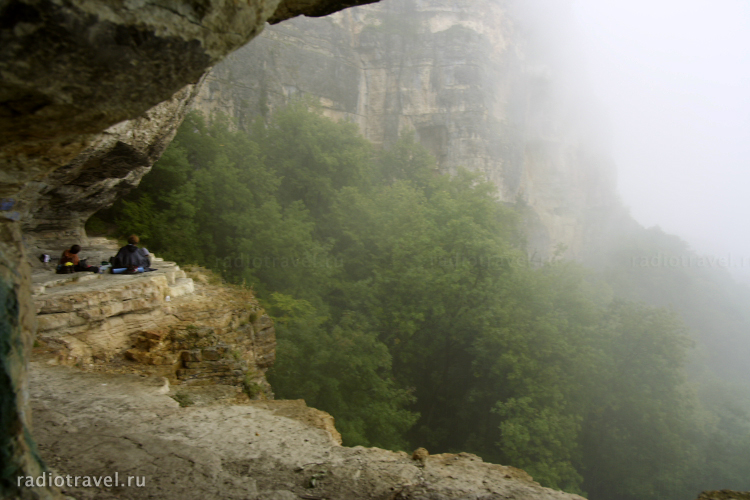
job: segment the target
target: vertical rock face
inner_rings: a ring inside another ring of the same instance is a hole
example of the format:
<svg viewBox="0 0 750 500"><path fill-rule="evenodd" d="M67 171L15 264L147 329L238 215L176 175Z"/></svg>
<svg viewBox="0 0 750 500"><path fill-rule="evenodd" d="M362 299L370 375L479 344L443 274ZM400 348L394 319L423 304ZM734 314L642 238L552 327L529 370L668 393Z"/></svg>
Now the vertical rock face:
<svg viewBox="0 0 750 500"><path fill-rule="evenodd" d="M327 116L357 122L365 136L376 144L390 145L403 130L414 130L419 140L434 154L441 169L452 173L460 166L479 172L498 187L498 197L506 202L527 204L530 250L546 257L559 242L567 246L571 256L579 256L595 231L598 216L614 201L614 172L604 154L582 138L587 134L577 119L576 100L559 89L555 68L539 55L534 33L512 2L493 0L395 0L352 9L321 19L298 19L268 29L250 46L241 49L214 68L197 99L197 107L205 112L221 111L237 117L241 126L295 97L310 94L318 100Z"/></svg>
<svg viewBox="0 0 750 500"><path fill-rule="evenodd" d="M13 483L17 475L25 474L37 476L42 472L43 468L28 430L29 414L29 393L27 372L28 360L33 343L34 331L34 312L30 296L30 274L20 230L17 224L0 222L0 300L0 394L0 461L3 465L3 474L0 478L0 497L12 499ZM38 492L26 492L29 498L50 498L49 492L43 490ZM22 492L15 491L19 496Z"/></svg>

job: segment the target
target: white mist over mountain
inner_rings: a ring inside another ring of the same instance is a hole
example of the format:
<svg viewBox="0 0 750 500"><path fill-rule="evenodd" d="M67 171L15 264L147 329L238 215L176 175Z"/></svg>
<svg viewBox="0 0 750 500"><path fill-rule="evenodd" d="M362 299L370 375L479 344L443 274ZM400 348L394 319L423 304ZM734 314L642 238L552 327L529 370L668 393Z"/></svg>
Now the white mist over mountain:
<svg viewBox="0 0 750 500"><path fill-rule="evenodd" d="M696 251L731 258L731 270L750 277L750 100L750 3L746 0L628 1L572 0L572 13L576 24L578 41L584 53L591 88L610 119L614 158L618 166L619 191L634 217L645 226L658 226L687 240Z"/></svg>

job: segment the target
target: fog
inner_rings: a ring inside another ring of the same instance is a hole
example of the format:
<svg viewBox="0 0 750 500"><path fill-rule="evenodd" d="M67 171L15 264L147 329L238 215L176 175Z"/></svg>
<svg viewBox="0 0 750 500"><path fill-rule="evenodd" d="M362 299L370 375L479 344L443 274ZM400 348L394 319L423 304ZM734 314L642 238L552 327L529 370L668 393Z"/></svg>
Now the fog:
<svg viewBox="0 0 750 500"><path fill-rule="evenodd" d="M683 243L659 230L640 230L620 209L612 188L613 162L619 170L620 196L638 222L684 237L695 250L731 258L750 272L750 238L744 233L747 204L743 166L750 153L743 139L748 136L748 6L738 3L720 7L629 5L604 7L589 0L492 0L487 3L388 0L334 20L298 20L268 28L263 36L213 69L206 95L186 117L167 150L134 192L88 221L88 234L144 234L149 250L174 262L195 262L255 297L274 322L277 342L268 381L278 399L300 400L333 416L345 446L474 453L486 461L521 468L542 485L599 500L689 500L703 490L750 490L750 309L750 288L738 285L708 259L682 260ZM491 152L500 173L496 179L518 188L518 204L501 203L494 186L467 174L439 175L435 151L446 157L451 147L463 161ZM581 242L580 263L553 259L548 265L529 258L534 226L546 226L551 240ZM241 381L247 397L261 397L265 387L248 371ZM230 118L210 113L229 108ZM476 21L489 7L488 23ZM320 489L316 496L342 498ZM216 104L230 95L234 105ZM338 483L320 479L321 488Z"/></svg>
<svg viewBox="0 0 750 500"><path fill-rule="evenodd" d="M571 13L577 25L576 37L594 96L608 116L614 157L618 167L619 192L634 217L645 226L658 226L685 239L697 251L731 258L731 270L750 278L750 234L746 227L750 214L750 172L750 2L742 0L699 1L657 1L602 2L594 0L572 0Z"/></svg>

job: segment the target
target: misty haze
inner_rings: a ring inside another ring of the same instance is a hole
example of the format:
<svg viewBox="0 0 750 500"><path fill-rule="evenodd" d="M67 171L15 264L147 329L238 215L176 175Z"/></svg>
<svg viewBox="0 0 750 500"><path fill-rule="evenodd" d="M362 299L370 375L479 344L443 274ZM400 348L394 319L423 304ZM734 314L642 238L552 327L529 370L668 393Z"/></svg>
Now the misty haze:
<svg viewBox="0 0 750 500"><path fill-rule="evenodd" d="M14 467L7 498L47 498L33 471L102 477L117 473L145 479L142 487L87 488L69 484L62 491L77 498L750 500L750 2L630 2L627 5L586 0L389 0L349 8L310 1L310 5L198 7L189 1L132 24L119 7L81 7L90 38L111 42L100 77L118 105L79 104L80 97L59 97L63 111L47 114L76 130L53 137L58 121L10 136L23 111L44 100L7 91L8 173L2 185L9 240L31 267L30 278L11 278L9 289L29 286L37 326L13 319L9 328L34 344L29 380L38 455ZM60 32L31 28L41 17L35 7L7 8L8 40L25 39L37 30L52 48L62 44ZM149 84L112 77L122 39L124 73L179 75L136 113L137 88L160 89L159 78ZM231 23L272 21L250 42L231 52L241 28ZM93 76L99 64L92 56L69 58ZM178 27L157 29L161 16L175 16Z"/></svg>

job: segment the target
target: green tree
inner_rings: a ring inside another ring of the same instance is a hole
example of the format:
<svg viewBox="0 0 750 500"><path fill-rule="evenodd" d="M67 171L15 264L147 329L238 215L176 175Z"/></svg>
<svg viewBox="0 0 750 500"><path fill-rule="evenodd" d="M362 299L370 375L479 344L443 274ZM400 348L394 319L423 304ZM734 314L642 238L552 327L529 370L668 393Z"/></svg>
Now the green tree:
<svg viewBox="0 0 750 500"><path fill-rule="evenodd" d="M672 312L617 300L610 307L605 319L608 330L608 370L601 372L592 406L586 417L583 435L585 488L593 498L608 498L619 500L650 498L678 499L688 494L685 487L696 457L695 402L687 386L683 368L690 342L684 326Z"/></svg>
<svg viewBox="0 0 750 500"><path fill-rule="evenodd" d="M318 312L310 303L274 292L270 301L270 312L274 316L279 340L277 348L278 359L271 376L271 382L284 398L303 398L313 407L324 409L335 416L345 445L377 446L394 449L407 449L402 433L412 425L417 416L402 407L414 399L409 392L399 388L390 377L391 358L386 346L382 344L366 322L354 314L346 314L335 324L331 324L329 318L318 316Z"/></svg>
<svg viewBox="0 0 750 500"><path fill-rule="evenodd" d="M544 485L589 494L592 500L659 500L684 497L711 477L742 486L745 458L750 426L743 399L730 406L731 396L711 404L707 395L697 401L686 382L685 365L690 344L685 329L672 312L612 298L616 294L651 299L660 295L686 301L696 309L718 311L725 303L699 300L703 295L691 291L691 279L719 291L724 286L697 273L658 272L627 275L617 265L606 269L602 279L577 264L558 259L541 265L528 262L519 211L497 201L495 186L460 168L453 177L438 174L434 160L409 132L384 151L372 148L351 123L334 122L313 111L309 102L297 102L244 132L220 116L209 121L191 112L165 154L135 192L102 217L116 220L123 234L139 233L153 251L184 262L198 262L221 272L226 280L251 286L277 323L277 362L269 377L279 398L304 398L310 405L332 413L346 443L402 449L424 445L433 452L470 451L492 461L523 468ZM650 233L617 248L630 258L633 248L666 248L679 253L679 241ZM715 326L737 333L745 322L738 297ZM701 466L707 459L722 466Z"/></svg>

